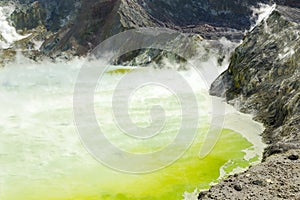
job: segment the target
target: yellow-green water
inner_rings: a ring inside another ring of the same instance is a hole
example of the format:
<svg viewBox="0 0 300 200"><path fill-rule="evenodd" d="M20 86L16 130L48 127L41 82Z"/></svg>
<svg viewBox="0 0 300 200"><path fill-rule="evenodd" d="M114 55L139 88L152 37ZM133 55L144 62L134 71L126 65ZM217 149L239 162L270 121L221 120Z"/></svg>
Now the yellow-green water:
<svg viewBox="0 0 300 200"><path fill-rule="evenodd" d="M198 156L208 128L210 118L207 114L209 98L206 92L199 90L196 94L199 102L200 120L197 137L189 150L177 161L173 165L152 173L140 175L129 174L118 172L104 166L93 158L84 148L74 126L72 108L72 92L78 68L67 66L55 66L44 67L31 65L23 67L16 66L0 71L0 108L2 112L0 116L0 169L0 200L126 200L160 200L183 199L183 193L209 188L211 183L218 181L219 177L225 175L237 168L246 168L253 162L258 161L261 153L254 151L256 145L249 142L243 135L228 128L224 128L217 144L211 153L202 160ZM144 125L149 122L149 115L146 111L154 104L161 104L166 110L167 121L161 135L148 141L133 141L121 133L113 123L110 105L110 97L114 83L123 74L115 73L108 73L103 77L104 85L96 93L95 109L97 118L99 123L112 143L121 148L133 153L149 152L163 148L173 140L180 120L179 104L172 95L158 88L145 88L133 97L129 113L137 124ZM252 156L246 156L247 152L252 152ZM189 77L187 73L183 76Z"/></svg>
<svg viewBox="0 0 300 200"><path fill-rule="evenodd" d="M143 175L132 175L119 173L101 166L99 163L91 161L82 163L78 160L61 160L62 163L53 163L51 167L56 167L61 170L61 174L49 174L48 178L34 180L34 177L18 177L12 178L11 182L7 182L9 187L5 189L3 199L29 199L27 200L40 199L50 200L59 199L84 199L88 200L113 199L182 199L184 191L194 192L195 188L202 189L209 188L209 184L213 181L217 180L220 175L219 170L230 159L232 162L225 171L229 172L233 168L238 166L243 167L249 166L249 162L243 159L245 154L241 151L252 146L249 142L238 134L230 130L223 130L220 140L211 154L204 159L199 159L197 156L201 142L196 142L183 158L179 160L173 165L162 170L154 173ZM255 157L252 161L256 161Z"/></svg>

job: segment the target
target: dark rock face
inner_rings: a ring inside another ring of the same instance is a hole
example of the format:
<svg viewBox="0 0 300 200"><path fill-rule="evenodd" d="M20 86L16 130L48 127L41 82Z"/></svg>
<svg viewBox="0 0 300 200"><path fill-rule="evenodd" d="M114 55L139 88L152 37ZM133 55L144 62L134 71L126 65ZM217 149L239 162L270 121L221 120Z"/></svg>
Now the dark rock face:
<svg viewBox="0 0 300 200"><path fill-rule="evenodd" d="M287 6L300 8L300 2L297 0L276 0L275 2L280 5L284 5Z"/></svg>
<svg viewBox="0 0 300 200"><path fill-rule="evenodd" d="M201 0L203 1L195 0L138 0L141 4L151 15L165 23L172 24L179 26L199 25L208 24L212 26L219 27L223 27L232 28L240 30L250 27L250 22L249 17L252 13L249 7L256 5L261 0L247 0L243 1L233 0Z"/></svg>
<svg viewBox="0 0 300 200"><path fill-rule="evenodd" d="M75 16L81 4L81 0L37 0L18 0L21 6L13 13L11 18L17 29L31 29L35 28L40 25L44 25L48 30L53 32L57 31L62 27L70 20Z"/></svg>
<svg viewBox="0 0 300 200"><path fill-rule="evenodd" d="M46 17L47 17L46 12L46 11L39 2L34 2L24 9L17 9L12 13L11 18L11 19L13 22L14 27L18 30L24 30L38 28L36 27L45 25Z"/></svg>
<svg viewBox="0 0 300 200"><path fill-rule="evenodd" d="M85 0L82 4L80 12L76 16L74 23L70 24L62 29L56 34L44 43L42 50L45 54L50 54L67 50L73 50L76 55L82 55L92 49L101 42L111 36L126 30L139 27L156 27L160 25L156 20L151 18L141 6L134 1L124 0L110 0L106 1L98 0Z"/></svg>
<svg viewBox="0 0 300 200"><path fill-rule="evenodd" d="M139 3L154 17L160 20L165 23L170 24L174 24L181 27L192 25L200 25L207 24L216 27L222 27L233 28L239 30L248 29L250 26L250 17L252 13L250 8L257 5L257 3L276 3L281 5L285 5L293 7L300 7L300 2L296 0L277 0L273 1L265 0L246 0L242 1L238 0L170 0L138 0Z"/></svg>
<svg viewBox="0 0 300 200"><path fill-rule="evenodd" d="M183 32L202 35L205 39L217 39L224 36L231 39L241 40L244 30L249 28L251 23L251 6L257 5L258 2L269 2L260 0L239 2L238 0L215 1L175 0L158 0L154 1L148 0L90 0L82 0L81 8L73 22L63 28L56 34L47 40L43 46L42 51L44 54L54 56L62 51L71 50L77 55L83 55L105 39L111 36L126 30L139 27L165 27Z"/></svg>

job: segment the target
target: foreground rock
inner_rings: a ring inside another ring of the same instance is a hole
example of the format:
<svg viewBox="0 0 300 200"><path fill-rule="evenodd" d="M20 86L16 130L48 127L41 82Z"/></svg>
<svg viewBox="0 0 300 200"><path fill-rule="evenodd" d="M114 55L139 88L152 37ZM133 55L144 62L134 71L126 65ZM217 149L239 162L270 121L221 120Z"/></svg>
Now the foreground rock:
<svg viewBox="0 0 300 200"><path fill-rule="evenodd" d="M282 154L269 157L265 162L248 170L247 172L237 175L229 177L224 181L216 186L210 189L209 192L204 192L199 195L199 199L203 199L238 200L244 200L263 199L267 200L278 199L285 199L296 200L300 199L300 178L299 174L300 168L300 159L294 160L288 159L292 155L300 155L300 150L293 150Z"/></svg>
<svg viewBox="0 0 300 200"><path fill-rule="evenodd" d="M263 122L266 127L262 137L269 146L264 152L265 163L254 167L249 172L255 172L256 176L265 179L267 174L274 174L268 178L275 184L267 184L259 179L256 185L261 185L264 187L250 186L248 183L250 179L242 175L232 180L234 182L246 184L248 185L241 190L242 194L251 194L252 196L243 196L236 192L238 199L271 199L274 197L278 199L300 199L299 187L300 167L299 162L289 162L284 160L288 155L283 153L291 149L300 149L300 39L300 9L278 6L268 19L263 22L245 37L243 44L238 47L232 56L232 60L228 70L221 75L212 85L211 90L211 94L225 97L228 102L235 105L244 112L255 114L255 119ZM220 187L226 183L222 183L214 188L206 195L204 199L217 195L216 199L234 199L229 194L233 189ZM291 156L289 160L297 160L297 155ZM269 159L267 158L275 154L280 154ZM285 178L288 172L290 177ZM274 190L278 186L280 190ZM280 181L283 185L279 185Z"/></svg>

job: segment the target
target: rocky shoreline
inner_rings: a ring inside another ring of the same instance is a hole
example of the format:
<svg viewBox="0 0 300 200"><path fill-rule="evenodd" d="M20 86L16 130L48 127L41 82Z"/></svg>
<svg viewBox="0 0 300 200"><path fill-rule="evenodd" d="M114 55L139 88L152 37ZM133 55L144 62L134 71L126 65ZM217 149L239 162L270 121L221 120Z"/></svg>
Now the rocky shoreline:
<svg viewBox="0 0 300 200"><path fill-rule="evenodd" d="M253 167L246 172L242 174L230 177L208 191L200 194L199 199L300 199L300 164L299 160L300 150L300 68L300 9L280 6L277 6L269 18L264 21L245 37L244 41L236 50L232 56L231 63L228 70L223 73L211 86L211 95L224 96L230 104L234 105L243 112L255 114L255 119L264 123L266 129L262 135L265 142L268 146L265 150L263 163Z"/></svg>
<svg viewBox="0 0 300 200"><path fill-rule="evenodd" d="M229 177L217 185L212 187L208 192L201 192L198 198L204 200L212 199L217 200L254 200L254 199L265 200L275 199L278 200L283 199L296 200L300 199L300 179L299 175L300 167L300 159L299 161L300 150L291 150L285 153L279 154L269 157L262 163L249 169L246 172Z"/></svg>

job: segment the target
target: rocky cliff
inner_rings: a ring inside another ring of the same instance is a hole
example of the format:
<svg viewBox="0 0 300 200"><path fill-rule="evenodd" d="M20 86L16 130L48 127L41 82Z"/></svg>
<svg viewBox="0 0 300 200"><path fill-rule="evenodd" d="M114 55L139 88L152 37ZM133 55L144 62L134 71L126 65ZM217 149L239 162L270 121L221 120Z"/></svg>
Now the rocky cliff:
<svg viewBox="0 0 300 200"><path fill-rule="evenodd" d="M300 9L278 6L268 19L261 24L245 37L243 44L237 48L232 56L231 63L228 70L213 83L211 90L212 95L222 94L230 102L238 105L242 111L255 114L257 119L263 122L269 128L265 131L264 136L266 143L276 146L282 143L289 146L299 147L300 137L299 131L300 109L300 84L299 80L300 74ZM266 154L267 156L281 150L272 146Z"/></svg>
<svg viewBox="0 0 300 200"><path fill-rule="evenodd" d="M223 29L206 25L209 22L202 16L200 16L200 11L193 9L200 6L194 2L174 1L155 1L125 0L95 1L90 1L86 0L82 2L82 6L75 21L79 21L82 23L75 23L64 28L44 43L42 51L46 53L55 53L59 50L65 50L74 49L78 55L84 54L105 39L122 31L134 28L143 27L165 27L185 32L190 32L199 33L204 36L208 31L212 36L212 32L229 32L229 30L225 30L225 28L230 29L230 26L224 26ZM250 10L244 14L245 21L248 18L248 24L250 24L249 16ZM183 12L178 12L175 8L183 8ZM202 18L202 22L194 20L198 18ZM190 8L194 12L187 12ZM194 17L189 15L193 13ZM166 20L171 18L175 20ZM186 27L189 25L193 25L194 26ZM205 13L205 11L201 11L201 13ZM242 35L239 32L239 37ZM208 26L210 29L206 30Z"/></svg>
<svg viewBox="0 0 300 200"><path fill-rule="evenodd" d="M34 53L28 53L31 58L36 59L41 56L56 58L57 57L68 57L71 55L84 55L105 39L122 31L139 27L165 27L193 34L199 34L205 38L210 39L217 39L224 36L230 39L240 40L243 36L245 30L249 28L251 24L252 6L256 6L258 2L270 3L272 0L248 0L244 1L234 0L224 0L220 1L208 0L201 1L193 0L102 0L40 0L36 1L32 0L18 0L16 4L16 10L12 14L10 18L12 24L17 30L23 34L31 33L31 37L18 43L18 45L28 49L36 40L43 41L43 45ZM275 0L279 3L295 6L299 6L298 2L294 0ZM16 49L13 45L11 49ZM4 2L13 2L8 0Z"/></svg>
<svg viewBox="0 0 300 200"><path fill-rule="evenodd" d="M300 169L298 159L300 144L300 51L300 9L288 7L277 6L268 19L264 21L245 37L243 42L235 51L232 56L230 67L211 85L211 94L225 97L228 102L236 106L244 112L250 113L254 114L255 118L265 124L266 128L263 134L264 141L269 145L264 154L265 162L250 169L248 177L246 173L230 179L211 190L207 195L203 195L203 200L214 196L218 196L213 199L232 199L235 197L241 197L238 199L270 199L276 196L277 199L300 199L299 182ZM284 176L283 174L289 173L294 175L290 177ZM277 154L275 159L268 157ZM278 168L282 174L278 175ZM252 181L255 172L255 179ZM288 151L290 153L282 154Z"/></svg>
<svg viewBox="0 0 300 200"><path fill-rule="evenodd" d="M256 5L259 0L241 2L237 0L225 1L214 1L208 0L204 1L186 0L188 1L178 0L173 1L163 0L152 1L148 0L77 0L58 1L42 0L37 1L31 0L19 0L16 6L16 10L12 14L10 19L15 28L24 34L29 33L36 33L40 30L46 30L48 33L38 37L45 42L40 49L40 54L53 57L58 56L63 52L70 52L67 54L80 55L84 55L105 39L113 35L126 30L139 27L166 27L184 32L200 34L205 38L216 39L225 36L232 39L240 39L245 29L249 28L251 23L251 11L250 6Z"/></svg>

